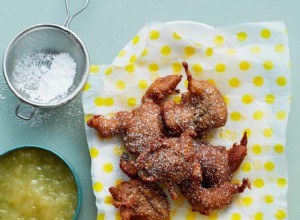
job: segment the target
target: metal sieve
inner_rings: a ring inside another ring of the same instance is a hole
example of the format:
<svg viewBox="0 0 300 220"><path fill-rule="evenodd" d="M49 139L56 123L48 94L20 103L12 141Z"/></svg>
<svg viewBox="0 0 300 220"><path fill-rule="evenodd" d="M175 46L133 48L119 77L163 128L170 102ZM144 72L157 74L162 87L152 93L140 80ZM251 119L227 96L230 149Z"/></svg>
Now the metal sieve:
<svg viewBox="0 0 300 220"><path fill-rule="evenodd" d="M62 105L73 99L82 89L88 77L89 69L89 57L86 49L80 38L73 32L69 29L69 25L73 18L81 12L87 7L89 0L86 0L84 6L72 15L70 15L69 4L68 0L65 0L66 10L67 14L66 19L63 25L51 24L39 24L28 28L17 34L9 44L4 54L3 65L3 70L5 79L9 87L16 96L20 99L20 103L17 105L15 113L19 117L26 120L30 120L36 111L38 107L54 107ZM67 94L52 102L37 101L26 94L25 89L19 88L16 84L12 73L13 73L16 62L29 53L57 54L64 53L68 53L73 59L76 64L76 72L72 86L68 90ZM30 108L29 114L28 112L24 115L20 113L20 106L25 102Z"/></svg>

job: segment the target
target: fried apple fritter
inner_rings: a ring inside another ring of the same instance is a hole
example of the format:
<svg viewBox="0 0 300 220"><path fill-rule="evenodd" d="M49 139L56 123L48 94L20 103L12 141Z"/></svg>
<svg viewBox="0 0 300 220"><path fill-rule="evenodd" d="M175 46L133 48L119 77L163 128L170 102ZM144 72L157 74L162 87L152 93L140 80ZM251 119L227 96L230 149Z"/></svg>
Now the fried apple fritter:
<svg viewBox="0 0 300 220"><path fill-rule="evenodd" d="M120 169L129 177L135 179L139 178L138 173L139 170L137 166L136 167L136 162L132 159L130 159L130 155L127 153L123 153L121 156L119 164Z"/></svg>
<svg viewBox="0 0 300 220"><path fill-rule="evenodd" d="M169 129L173 134L177 135L181 133L185 130L189 130L191 129L195 130L199 137L203 137L205 135L211 130L222 126L226 124L227 118L227 108L222 94L219 89L215 86L204 80L197 80L193 78L188 68L188 64L184 62L181 64L184 66L187 77L188 83L188 92L182 94L181 100L181 104L177 104L172 100L167 101L163 105L163 114L166 124Z"/></svg>
<svg viewBox="0 0 300 220"><path fill-rule="evenodd" d="M120 208L120 213L122 220L170 220L170 208L167 197L161 188L157 184L153 183L146 183L140 180L131 179L129 182L125 182L120 183L117 187L110 187L109 190L114 199L113 205L117 208Z"/></svg>
<svg viewBox="0 0 300 220"><path fill-rule="evenodd" d="M140 176L142 180L147 181L166 180L166 182L170 182L179 183L185 179L193 177L196 179L201 179L201 174L200 165L196 157L195 153L195 149L193 145L193 140L191 136L195 136L194 132L186 131L178 138L166 138L161 140L161 143L156 143L157 146L149 150L142 153L137 159L137 166L147 174L147 176Z"/></svg>
<svg viewBox="0 0 300 220"><path fill-rule="evenodd" d="M88 126L95 128L102 137L108 137L120 134L123 139L124 145L128 152L135 155L138 155L145 150L150 148L151 144L158 139L165 137L164 126L162 118L161 108L158 103L166 96L174 92L177 85L181 81L181 76L173 75L156 79L150 86L143 98L141 106L129 112L122 111L117 113L114 117L108 119L100 115L94 115L87 123Z"/></svg>
<svg viewBox="0 0 300 220"><path fill-rule="evenodd" d="M226 150L226 147L222 146L214 146L208 143L203 142L197 143L199 142L194 141L195 150L196 152L196 156L200 162L202 171L203 179L202 186L206 188L210 188L214 187L219 186L224 183L231 181L232 177L232 173L238 169L245 157L247 153L247 135L245 131L242 139L239 144L234 144L232 148Z"/></svg>
<svg viewBox="0 0 300 220"><path fill-rule="evenodd" d="M238 193L242 193L246 188L251 188L249 179L244 179L241 185L234 183L226 182L221 185L217 187L211 188L204 188L198 183L192 180L187 180L183 182L179 185L180 190L185 197L186 197L193 209L193 211L198 211L202 214L209 215L212 211L221 209L229 205L232 201L234 195Z"/></svg>
<svg viewBox="0 0 300 220"><path fill-rule="evenodd" d="M179 92L179 90L175 88L181 80L182 76L180 75L171 75L164 77L160 77L155 80L149 87L144 95L142 99L142 103L146 101L145 100L149 99L153 100L157 103L159 103L166 97L174 92Z"/></svg>
<svg viewBox="0 0 300 220"><path fill-rule="evenodd" d="M167 138L163 139L155 145L149 150L142 153L137 159L137 166L140 170L139 175L142 180L151 182L158 181L166 183L171 195L174 200L177 196L172 186L172 183L179 183L186 179L191 179L196 180L200 182L202 181L202 177L200 164L197 159L192 137L196 135L193 131L186 131L178 138Z"/></svg>

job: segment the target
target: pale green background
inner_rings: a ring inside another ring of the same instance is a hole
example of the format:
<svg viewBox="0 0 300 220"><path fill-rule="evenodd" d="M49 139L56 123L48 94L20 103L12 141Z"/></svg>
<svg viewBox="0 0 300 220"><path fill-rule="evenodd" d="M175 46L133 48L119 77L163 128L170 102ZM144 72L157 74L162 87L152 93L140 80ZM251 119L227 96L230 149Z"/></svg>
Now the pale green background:
<svg viewBox="0 0 300 220"><path fill-rule="evenodd" d="M286 149L289 173L288 210L289 219L299 219L300 215L300 146L297 138L300 134L299 124L300 120L300 83L299 78L300 64L298 60L300 56L300 18L299 13L300 3L296 0L225 0L134 0L91 0L89 7L71 23L70 28L79 35L85 43L90 55L92 64L109 64L120 50L138 31L144 24L153 21L191 20L208 24L214 27L247 22L282 20L286 24L289 35L292 66L292 94L293 98L287 133L287 142ZM26 144L36 144L48 146L61 153L70 161L78 173L82 184L83 194L83 202L79 220L91 220L96 218L95 198L92 192L92 185L90 177L90 162L88 149L85 136L81 103L80 97L71 103L54 110L43 110L43 114L48 115L36 124L23 122L15 116L14 111L18 101L7 87L1 72L0 79L0 150L3 151L11 146ZM5 48L14 35L23 29L35 24L49 22L61 24L65 17L64 0L2 0L0 7L0 54L4 53ZM72 6L78 6L85 0L70 0ZM6 99L1 101L1 96Z"/></svg>

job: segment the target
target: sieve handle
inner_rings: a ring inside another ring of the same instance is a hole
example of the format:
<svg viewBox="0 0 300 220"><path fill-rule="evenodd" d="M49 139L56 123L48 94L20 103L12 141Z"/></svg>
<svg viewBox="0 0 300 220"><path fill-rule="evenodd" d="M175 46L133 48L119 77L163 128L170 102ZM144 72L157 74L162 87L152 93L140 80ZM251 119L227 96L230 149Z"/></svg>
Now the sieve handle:
<svg viewBox="0 0 300 220"><path fill-rule="evenodd" d="M22 103L21 101L17 106L15 112L16 115L20 118L24 120L30 120L33 116L37 110L37 108L33 106L29 105L33 108L32 110L29 115L30 116L25 116L19 113L20 107Z"/></svg>
<svg viewBox="0 0 300 220"><path fill-rule="evenodd" d="M70 23L73 19L76 16L84 10L87 6L89 2L89 0L86 0L86 2L83 7L73 14L72 16L70 15L69 4L68 0L65 0L66 9L67 13L67 15L66 19L64 23L64 26L68 28Z"/></svg>

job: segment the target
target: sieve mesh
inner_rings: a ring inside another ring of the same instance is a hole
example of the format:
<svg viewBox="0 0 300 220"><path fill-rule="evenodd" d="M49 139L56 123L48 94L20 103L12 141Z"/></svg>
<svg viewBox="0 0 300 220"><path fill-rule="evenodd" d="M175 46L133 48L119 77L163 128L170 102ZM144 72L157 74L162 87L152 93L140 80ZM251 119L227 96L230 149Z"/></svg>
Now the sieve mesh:
<svg viewBox="0 0 300 220"><path fill-rule="evenodd" d="M68 29L58 25L54 25L39 25L29 28L18 35L11 43L6 52L4 62L4 71L6 75L6 78L11 88L16 95L24 101L30 104L47 107L48 106L60 105L72 99L79 91L82 87L86 79L89 65L88 56L83 44L75 34ZM76 64L76 73L72 87L68 90L67 94L59 99L54 103L48 104L50 103L37 102L36 100L32 100L21 90L14 84L13 73L16 62L29 53L34 54L42 53L47 54L51 54L68 53L74 60Z"/></svg>

